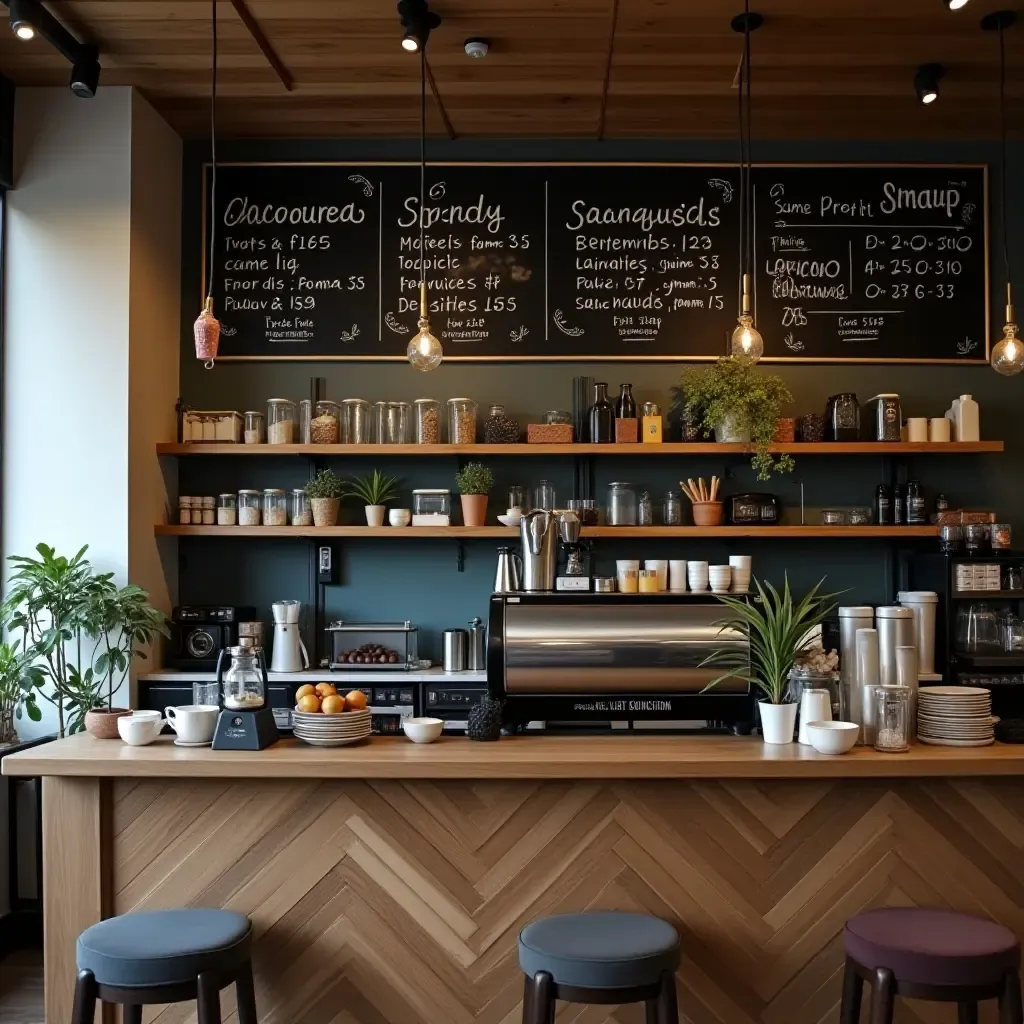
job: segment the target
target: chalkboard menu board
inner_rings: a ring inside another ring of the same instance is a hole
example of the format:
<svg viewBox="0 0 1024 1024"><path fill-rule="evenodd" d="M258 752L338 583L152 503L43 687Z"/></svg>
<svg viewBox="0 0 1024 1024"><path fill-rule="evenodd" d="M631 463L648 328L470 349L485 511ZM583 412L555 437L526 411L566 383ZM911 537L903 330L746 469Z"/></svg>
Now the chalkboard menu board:
<svg viewBox="0 0 1024 1024"><path fill-rule="evenodd" d="M402 359L418 317L421 258L428 283L431 323L449 359L612 360L713 358L726 352L738 305L739 235L738 169L734 166L644 164L554 165L435 164L427 168L427 200L421 213L417 165L230 164L218 167L214 293L222 327L221 358L342 359ZM987 179L985 167L764 165L754 168L755 311L768 359L820 361L984 361L988 354ZM419 217L424 223L424 253L419 248Z"/></svg>

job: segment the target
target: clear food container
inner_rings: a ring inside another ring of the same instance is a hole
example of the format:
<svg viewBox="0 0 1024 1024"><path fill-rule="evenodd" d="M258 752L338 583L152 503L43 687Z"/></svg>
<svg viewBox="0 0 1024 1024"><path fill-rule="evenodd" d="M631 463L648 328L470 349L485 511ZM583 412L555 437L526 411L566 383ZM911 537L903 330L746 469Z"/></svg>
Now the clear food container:
<svg viewBox="0 0 1024 1024"><path fill-rule="evenodd" d="M261 490L243 489L238 492L238 526L261 526L262 502L263 496Z"/></svg>
<svg viewBox="0 0 1024 1024"><path fill-rule="evenodd" d="M287 509L288 505L285 490L269 488L263 491L263 526L287 526Z"/></svg>
<svg viewBox="0 0 1024 1024"><path fill-rule="evenodd" d="M341 404L341 416L340 433L341 443L348 444L371 444L371 406L369 402L358 398L349 398L343 400Z"/></svg>
<svg viewBox="0 0 1024 1024"><path fill-rule="evenodd" d="M297 487L291 491L289 498L289 521L291 526L310 526L313 522L310 500L305 490Z"/></svg>
<svg viewBox="0 0 1024 1024"><path fill-rule="evenodd" d="M265 418L262 412L250 410L245 412L244 419L244 444L260 444L265 443Z"/></svg>
<svg viewBox="0 0 1024 1024"><path fill-rule="evenodd" d="M850 509L848 513L848 521L849 525L870 525L872 522L872 509L865 507L856 507Z"/></svg>
<svg viewBox="0 0 1024 1024"><path fill-rule="evenodd" d="M212 496L205 496L201 498L201 521L202 525L214 525L216 522L216 499Z"/></svg>
<svg viewBox="0 0 1024 1024"><path fill-rule="evenodd" d="M420 667L418 655L418 629L409 622L379 623L358 623L339 620L331 623L327 629L330 639L331 652L330 669L341 669L389 671L413 670Z"/></svg>
<svg viewBox="0 0 1024 1024"><path fill-rule="evenodd" d="M413 415L415 434L415 443L420 444L439 444L441 439L441 416L440 403L436 400L428 398L419 398L413 404Z"/></svg>
<svg viewBox="0 0 1024 1024"><path fill-rule="evenodd" d="M380 444L405 444L409 442L410 411L410 403L389 401L376 404L375 408L377 415L377 439Z"/></svg>
<svg viewBox="0 0 1024 1024"><path fill-rule="evenodd" d="M413 505L412 526L432 525L450 525L451 505L451 491L447 489L413 489L412 494Z"/></svg>
<svg viewBox="0 0 1024 1024"><path fill-rule="evenodd" d="M371 443L384 444L381 427L384 415L384 407L388 404L384 401L378 401L373 404L371 411Z"/></svg>
<svg viewBox="0 0 1024 1024"><path fill-rule="evenodd" d="M341 411L337 403L327 400L320 400L315 407L315 413L310 425L310 443L318 445L323 444L335 444L339 443Z"/></svg>
<svg viewBox="0 0 1024 1024"><path fill-rule="evenodd" d="M298 423L297 442L303 444L311 444L312 401L309 399L304 399L298 403Z"/></svg>
<svg viewBox="0 0 1024 1024"><path fill-rule="evenodd" d="M608 496L608 526L637 526L637 518L638 506L635 485L628 482L610 482Z"/></svg>
<svg viewBox="0 0 1024 1024"><path fill-rule="evenodd" d="M186 443L241 443L242 437L243 418L239 412L228 410L211 410L207 411L191 410L184 413L182 424L182 441Z"/></svg>
<svg viewBox="0 0 1024 1024"><path fill-rule="evenodd" d="M569 412L558 410L547 410L543 416L543 422L548 425L573 424L573 419Z"/></svg>
<svg viewBox="0 0 1024 1024"><path fill-rule="evenodd" d="M272 398L268 400L267 425L267 442L273 445L294 444L296 437L296 403L287 399Z"/></svg>
<svg viewBox="0 0 1024 1024"><path fill-rule="evenodd" d="M233 526L237 525L238 517L238 496L234 493L219 494L217 499L216 520L218 526Z"/></svg>
<svg viewBox="0 0 1024 1024"><path fill-rule="evenodd" d="M844 509L824 509L821 513L821 525L839 526L848 524L849 518L847 511Z"/></svg>
<svg viewBox="0 0 1024 1024"><path fill-rule="evenodd" d="M668 491L664 496L662 512L663 524L667 526L675 526L682 525L683 521L683 514L682 495L677 491Z"/></svg>
<svg viewBox="0 0 1024 1024"><path fill-rule="evenodd" d="M194 498L190 496L179 496L178 502L179 506L179 525L191 525L191 516Z"/></svg>
<svg viewBox="0 0 1024 1024"><path fill-rule="evenodd" d="M448 443L453 444L472 444L476 442L477 403L468 398L452 398L447 401L448 417Z"/></svg>

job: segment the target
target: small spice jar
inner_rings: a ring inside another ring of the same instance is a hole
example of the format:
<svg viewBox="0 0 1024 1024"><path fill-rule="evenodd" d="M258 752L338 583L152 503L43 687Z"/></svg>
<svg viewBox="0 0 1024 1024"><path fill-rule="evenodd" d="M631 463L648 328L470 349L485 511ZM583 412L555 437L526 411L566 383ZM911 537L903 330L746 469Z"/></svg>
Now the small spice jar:
<svg viewBox="0 0 1024 1024"><path fill-rule="evenodd" d="M199 496L194 496L192 500L191 515L191 525L201 525L203 512L203 498Z"/></svg>
<svg viewBox="0 0 1024 1024"><path fill-rule="evenodd" d="M340 409L337 403L327 400L317 401L315 413L310 425L310 443L318 445L323 444L337 444L340 436Z"/></svg>
<svg viewBox="0 0 1024 1024"><path fill-rule="evenodd" d="M683 524L683 512L682 497L680 493L676 491L670 491L665 493L662 512L663 518L663 524L666 526L678 526Z"/></svg>
<svg viewBox="0 0 1024 1024"><path fill-rule="evenodd" d="M274 445L291 444L295 442L296 430L296 403L287 399L272 398L268 400L267 425L267 440L269 444Z"/></svg>
<svg viewBox="0 0 1024 1024"><path fill-rule="evenodd" d="M453 444L472 444L476 442L476 431L477 403L468 398L452 398L447 401L448 417L448 443Z"/></svg>
<svg viewBox="0 0 1024 1024"><path fill-rule="evenodd" d="M519 422L505 415L505 407L501 405L491 405L489 415L484 424L483 430L485 443L490 444L511 444L519 441L520 431Z"/></svg>
<svg viewBox="0 0 1024 1024"><path fill-rule="evenodd" d="M440 425L441 419L440 402L430 398L421 398L414 401L413 406L413 415L415 435L415 443L420 444L440 444Z"/></svg>
<svg viewBox="0 0 1024 1024"><path fill-rule="evenodd" d="M259 490L243 489L238 492L238 526L261 526L262 494Z"/></svg>
<svg viewBox="0 0 1024 1024"><path fill-rule="evenodd" d="M911 691L909 687L901 686L878 686L875 692L876 708L876 726L875 749L888 752L902 752L909 749L911 726Z"/></svg>
<svg viewBox="0 0 1024 1024"><path fill-rule="evenodd" d="M244 417L244 444L261 444L265 442L264 430L265 424L265 418L263 412L250 410L245 412Z"/></svg>
<svg viewBox="0 0 1024 1024"><path fill-rule="evenodd" d="M304 489L296 488L291 491L289 499L289 521L291 526L310 526L313 522L310 500Z"/></svg>
<svg viewBox="0 0 1024 1024"><path fill-rule="evenodd" d="M234 493L219 494L217 499L216 520L218 526L233 526L237 525L238 515L238 496Z"/></svg>
<svg viewBox="0 0 1024 1024"><path fill-rule="evenodd" d="M179 508L179 517L178 519L179 525L190 525L192 509L194 499L190 496L179 496L178 502Z"/></svg>
<svg viewBox="0 0 1024 1024"><path fill-rule="evenodd" d="M990 531L990 541L992 549L998 549L1003 550L1011 548L1012 532L1010 524L1002 523L992 524Z"/></svg>
<svg viewBox="0 0 1024 1024"><path fill-rule="evenodd" d="M201 521L202 525L214 525L216 521L216 499L212 496L204 496L201 500Z"/></svg>
<svg viewBox="0 0 1024 1024"><path fill-rule="evenodd" d="M263 491L263 525L274 527L287 525L287 500L285 490L269 488Z"/></svg>

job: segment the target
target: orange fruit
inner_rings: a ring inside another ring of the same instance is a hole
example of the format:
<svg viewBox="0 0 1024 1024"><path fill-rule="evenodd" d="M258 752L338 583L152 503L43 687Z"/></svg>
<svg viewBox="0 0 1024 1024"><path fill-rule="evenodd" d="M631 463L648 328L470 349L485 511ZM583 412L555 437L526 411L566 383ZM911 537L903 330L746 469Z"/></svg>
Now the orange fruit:
<svg viewBox="0 0 1024 1024"><path fill-rule="evenodd" d="M324 697L337 694L337 690L334 684L327 682L322 682L317 684L316 683L315 691L321 698Z"/></svg>
<svg viewBox="0 0 1024 1024"><path fill-rule="evenodd" d="M316 691L312 684L304 684L297 689L295 696L297 701L304 697L311 695L315 695Z"/></svg>
<svg viewBox="0 0 1024 1024"><path fill-rule="evenodd" d="M314 694L308 694L298 699L297 704L298 710L307 713L315 713L321 710L319 698Z"/></svg>
<svg viewBox="0 0 1024 1024"><path fill-rule="evenodd" d="M326 715L332 715L339 714L345 711L346 707L346 699L335 694L324 697L322 702L321 709L322 713Z"/></svg>
<svg viewBox="0 0 1024 1024"><path fill-rule="evenodd" d="M365 693L361 690L354 690L345 695L346 710L359 711L366 709L367 705L367 698Z"/></svg>

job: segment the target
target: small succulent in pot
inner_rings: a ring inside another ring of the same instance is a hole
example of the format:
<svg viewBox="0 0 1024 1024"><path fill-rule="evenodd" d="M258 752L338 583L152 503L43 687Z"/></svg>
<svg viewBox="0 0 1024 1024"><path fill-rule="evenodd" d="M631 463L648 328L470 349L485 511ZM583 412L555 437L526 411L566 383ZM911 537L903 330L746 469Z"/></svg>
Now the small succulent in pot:
<svg viewBox="0 0 1024 1024"><path fill-rule="evenodd" d="M341 501L345 491L345 483L328 468L318 472L305 488L309 498L315 527L329 527L337 524Z"/></svg>
<svg viewBox="0 0 1024 1024"><path fill-rule="evenodd" d="M488 494L494 483L493 473L485 466L477 462L469 462L456 475L455 481L461 497L464 525L471 527L485 526Z"/></svg>
<svg viewBox="0 0 1024 1024"><path fill-rule="evenodd" d="M386 503L398 497L398 478L385 476L375 469L371 475L348 482L346 496L354 497L362 501L368 526L383 526Z"/></svg>

